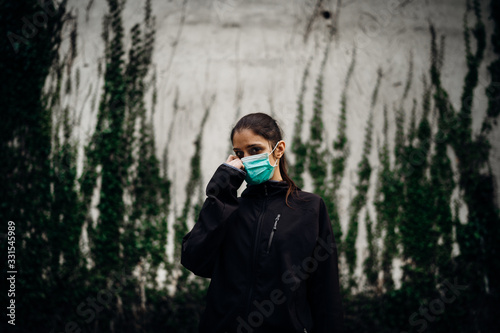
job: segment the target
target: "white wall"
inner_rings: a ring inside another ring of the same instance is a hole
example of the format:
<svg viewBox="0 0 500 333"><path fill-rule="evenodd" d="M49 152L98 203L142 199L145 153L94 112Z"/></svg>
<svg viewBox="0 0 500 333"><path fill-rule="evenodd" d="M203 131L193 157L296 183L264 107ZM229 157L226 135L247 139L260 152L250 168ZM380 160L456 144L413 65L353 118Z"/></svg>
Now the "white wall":
<svg viewBox="0 0 500 333"><path fill-rule="evenodd" d="M198 132L205 105L213 93L217 96L204 131L202 164L204 185L215 170L227 157L230 131L238 116L259 111L273 113L283 127L286 143L291 144L298 95L303 71L309 57L313 57L306 97L306 121L303 135L306 140L309 134L308 122L312 115L313 91L326 40L328 22L322 18L317 19L307 42L302 40L307 21L312 13L314 1L283 0L263 1L222 0L211 1L190 0L184 8L182 0L166 1L154 0L153 7L157 28L154 61L158 77L157 85L159 98L155 116L156 136L159 157L167 144L170 154L169 172L178 213L186 197L184 188L188 178L189 162L194 150L193 142ZM330 146L336 135L340 96L353 47L357 48L356 65L348 93L348 134L351 151L345 178L340 190L342 226L345 236L347 229L347 206L354 193L357 164L360 160L371 95L375 84L377 67L381 67L384 74L380 89L379 99L374 111L375 135L381 139L383 103L389 105L390 125L390 143L395 127L392 105L400 100L405 82L410 52L413 52L414 68L413 85L407 103L408 120L412 98L421 103L422 86L421 77L429 72L430 43L429 21L434 24L438 33L447 35L443 71L443 84L457 109L466 70L462 23L466 1L450 0L440 1L414 0L394 9L401 1L367 0L344 0L339 16L338 35L332 44L325 72L323 118L326 128L326 141ZM83 115L80 130L81 139L94 128L96 113L87 96L90 88L95 95L102 87L102 79L97 81L97 64L103 58L102 27L102 16L108 10L105 0L85 1L71 0L70 6L78 16L78 55L73 68L80 68L81 82L78 93L65 100ZM483 90L490 81L486 68L493 58L490 40L491 22L487 21L488 1L482 1L484 19L488 28L488 45L480 75L480 86L476 91L473 115L474 130L478 130L488 105ZM128 0L125 7L124 20L127 38L131 25L142 21L144 1ZM497 126L491 135L491 165L498 181L500 173L500 132ZM365 231L363 218L359 229L358 256L363 255ZM178 89L180 110L174 117L172 104ZM376 172L378 163L374 149L371 161ZM335 10L337 0L332 0L325 5ZM236 96L239 88L243 97L238 105ZM237 106L241 105L241 115L236 114ZM311 190L309 181L304 189ZM173 133L168 132L173 122ZM368 195L373 196L373 186Z"/></svg>

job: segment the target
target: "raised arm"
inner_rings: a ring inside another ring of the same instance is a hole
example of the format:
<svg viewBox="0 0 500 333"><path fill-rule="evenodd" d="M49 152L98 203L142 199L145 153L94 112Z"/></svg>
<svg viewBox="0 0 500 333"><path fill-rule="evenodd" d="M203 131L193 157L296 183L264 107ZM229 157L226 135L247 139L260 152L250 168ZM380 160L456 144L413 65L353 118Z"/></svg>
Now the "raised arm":
<svg viewBox="0 0 500 333"><path fill-rule="evenodd" d="M238 208L237 190L241 185L246 176L246 172L226 163L224 163L219 166L206 187L206 193L207 197L202 207L197 220L191 231L184 236L182 241L181 264L195 274L204 277L210 278L226 231L226 225Z"/></svg>

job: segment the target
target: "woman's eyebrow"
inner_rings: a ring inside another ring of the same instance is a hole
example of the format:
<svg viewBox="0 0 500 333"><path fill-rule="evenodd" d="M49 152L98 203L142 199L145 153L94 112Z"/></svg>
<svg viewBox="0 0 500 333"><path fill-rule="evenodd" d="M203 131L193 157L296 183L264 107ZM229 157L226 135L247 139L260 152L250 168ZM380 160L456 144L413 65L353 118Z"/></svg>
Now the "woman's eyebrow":
<svg viewBox="0 0 500 333"><path fill-rule="evenodd" d="M257 143L248 145L247 146L246 148L249 148L255 146L261 146L261 144ZM233 151L238 150L242 150L240 149L235 147L234 149L233 147Z"/></svg>

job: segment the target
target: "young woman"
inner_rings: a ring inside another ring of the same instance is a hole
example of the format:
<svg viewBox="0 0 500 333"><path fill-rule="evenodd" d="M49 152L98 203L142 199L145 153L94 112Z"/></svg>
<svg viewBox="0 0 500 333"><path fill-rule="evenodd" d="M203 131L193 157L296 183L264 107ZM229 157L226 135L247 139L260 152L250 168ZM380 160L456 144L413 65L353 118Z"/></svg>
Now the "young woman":
<svg viewBox="0 0 500 333"><path fill-rule="evenodd" d="M206 333L258 333L300 332L305 333L337 333L343 330L343 313L339 286L337 249L329 217L323 199L318 195L300 190L287 174L287 163L285 157L285 143L282 138L282 132L275 120L265 113L254 113L243 116L232 129L231 138L235 153L217 168L206 189L207 197L192 230L183 237L181 260L182 265L197 275L212 279L208 289L206 309L200 321L199 332ZM246 189L237 198L237 191L245 179L247 183Z"/></svg>

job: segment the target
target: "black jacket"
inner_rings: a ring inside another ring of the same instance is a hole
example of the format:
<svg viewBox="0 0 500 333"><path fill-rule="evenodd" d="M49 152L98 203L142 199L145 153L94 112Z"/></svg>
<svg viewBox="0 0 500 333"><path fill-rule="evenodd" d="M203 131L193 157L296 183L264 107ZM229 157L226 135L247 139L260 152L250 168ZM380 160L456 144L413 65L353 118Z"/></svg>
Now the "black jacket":
<svg viewBox="0 0 500 333"><path fill-rule="evenodd" d="M341 332L343 325L342 303L339 288L337 248L331 225L323 199L319 195L299 190L301 201L291 194L287 200L294 209L287 206L285 200L288 184L284 181L269 180L258 185L248 185L239 198L236 191L245 179L246 172L224 163L219 166L206 188L207 197L192 230L182 238L181 264L196 275L212 279L207 294L206 309L200 321L199 333L250 333L285 332L334 333Z"/></svg>

